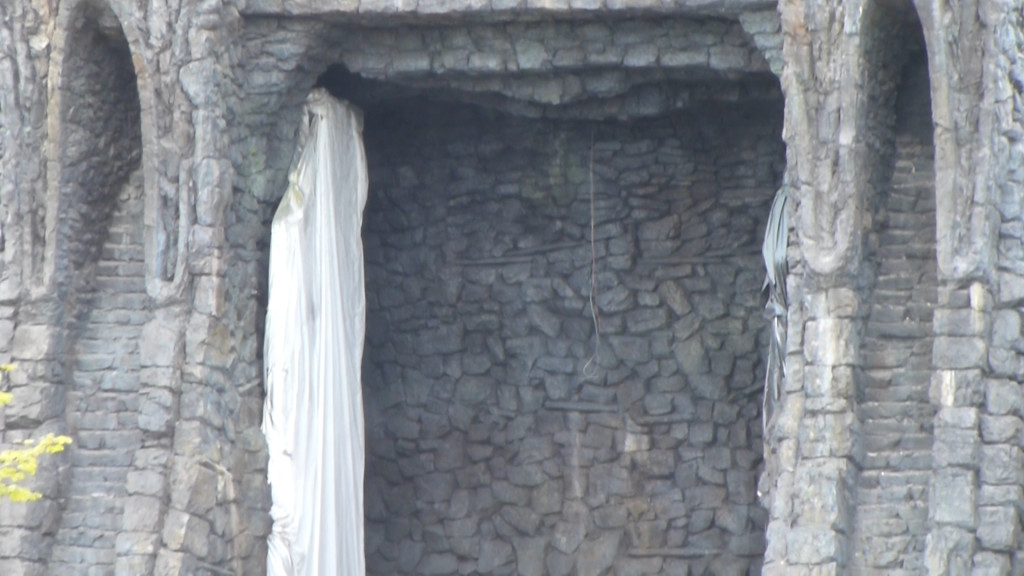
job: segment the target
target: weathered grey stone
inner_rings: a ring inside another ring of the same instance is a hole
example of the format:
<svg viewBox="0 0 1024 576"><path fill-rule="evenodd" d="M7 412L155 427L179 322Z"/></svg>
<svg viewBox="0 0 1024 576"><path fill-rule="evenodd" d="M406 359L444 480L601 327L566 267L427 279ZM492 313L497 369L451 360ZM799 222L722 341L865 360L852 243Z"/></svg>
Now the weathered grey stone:
<svg viewBox="0 0 1024 576"><path fill-rule="evenodd" d="M547 539L542 537L534 537L532 538L516 538L513 542L515 550L516 560L516 573L525 576L542 576L545 572L544 562L547 545Z"/></svg>
<svg viewBox="0 0 1024 576"><path fill-rule="evenodd" d="M1021 414L1022 406L1024 403L1021 396L1021 389L1018 383L1008 380L990 380L985 385L986 394L985 399L986 410L991 414Z"/></svg>
<svg viewBox="0 0 1024 576"><path fill-rule="evenodd" d="M484 574L491 573L496 569L512 562L514 558L512 546L505 542L498 540L485 540L481 543L477 569Z"/></svg>
<svg viewBox="0 0 1024 576"><path fill-rule="evenodd" d="M545 558L545 567L549 575L567 576L572 570L575 564L575 557L561 552L555 549L549 549Z"/></svg>
<svg viewBox="0 0 1024 576"><path fill-rule="evenodd" d="M1020 484L1024 479L1024 456L1016 445L986 445L981 447L980 479L982 483L995 485L1006 484Z"/></svg>
<svg viewBox="0 0 1024 576"><path fill-rule="evenodd" d="M417 572L427 575L445 575L457 573L458 561L454 554L428 554L417 566Z"/></svg>
<svg viewBox="0 0 1024 576"><path fill-rule="evenodd" d="M501 511L501 518L505 520L510 525L525 535L530 535L535 534L541 520L541 516L529 508L522 507L506 506Z"/></svg>
<svg viewBox="0 0 1024 576"><path fill-rule="evenodd" d="M1013 550L1018 544L1020 530L1017 510L1013 507L1001 507L981 506L978 512L978 522L977 535L980 545L988 550L1007 551Z"/></svg>
<svg viewBox="0 0 1024 576"><path fill-rule="evenodd" d="M976 511L973 505L974 499L977 492L977 481L973 473L967 470L954 468L945 468L936 471L932 483L931 500L934 504L934 517L937 522L968 528L973 527L976 521Z"/></svg>

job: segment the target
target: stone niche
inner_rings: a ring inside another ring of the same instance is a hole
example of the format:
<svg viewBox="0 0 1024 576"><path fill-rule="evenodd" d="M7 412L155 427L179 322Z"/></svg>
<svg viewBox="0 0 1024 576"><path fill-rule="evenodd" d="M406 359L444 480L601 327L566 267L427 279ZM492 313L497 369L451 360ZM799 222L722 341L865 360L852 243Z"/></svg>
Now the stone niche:
<svg viewBox="0 0 1024 576"><path fill-rule="evenodd" d="M143 432L136 428L141 390L139 343L143 324L152 317L145 288L142 226L143 206L141 111L136 75L128 43L116 17L108 8L85 2L69 6L68 28L55 52L61 59L54 110L60 114L55 144L59 150L51 167L54 185L47 202L47 280L54 283L62 300L61 383L52 396L44 395L45 414L62 415L75 443L67 449L70 466L61 473L60 485L44 492L61 494L61 509L41 530L50 546L33 553L48 559L52 573L72 573L84 564L113 573L120 550L115 547L124 516L131 511L129 480L143 451ZM8 419L8 432L19 424Z"/></svg>
<svg viewBox="0 0 1024 576"><path fill-rule="evenodd" d="M363 366L367 443L365 511L369 574L744 574L761 572L766 514L757 501L756 486L761 467L761 398L768 333L763 311L761 242L768 210L785 168L781 90L767 63L737 22L724 19L622 19L607 21L485 22L369 28L342 23L249 22L249 48L260 69L249 85L302 75L291 101L319 75L318 83L363 109L370 184L363 231L366 264L367 336ZM317 36L315 64L270 66L285 57L295 36ZM285 154L270 155L266 161L276 188ZM258 87L248 105L259 106Z"/></svg>

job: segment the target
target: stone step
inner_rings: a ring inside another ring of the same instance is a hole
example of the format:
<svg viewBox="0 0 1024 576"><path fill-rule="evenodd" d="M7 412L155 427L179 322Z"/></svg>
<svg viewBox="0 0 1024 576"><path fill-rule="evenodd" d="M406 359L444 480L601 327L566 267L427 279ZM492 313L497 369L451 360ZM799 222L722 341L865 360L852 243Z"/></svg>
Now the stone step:
<svg viewBox="0 0 1024 576"><path fill-rule="evenodd" d="M906 450L894 450L872 451L865 452L861 464L862 468L866 470L889 469L930 471L932 466L932 453L930 449Z"/></svg>
<svg viewBox="0 0 1024 576"><path fill-rule="evenodd" d="M90 311L89 322L94 325L105 324L140 326L144 324L152 317L152 313L146 310L101 308ZM101 342L107 342L107 340L97 340Z"/></svg>
<svg viewBox="0 0 1024 576"><path fill-rule="evenodd" d="M116 551L112 548L98 548L66 545L58 543L53 546L50 556L51 560L50 573L63 575L90 574L103 574L102 565L108 564L113 565L116 560ZM58 567L59 564L67 564L67 567Z"/></svg>
<svg viewBox="0 0 1024 576"><path fill-rule="evenodd" d="M144 262L145 258L144 250L141 245L129 245L125 246L115 245L103 245L100 256L101 260L125 262Z"/></svg>
<svg viewBox="0 0 1024 576"><path fill-rule="evenodd" d="M858 407L861 418L865 420L907 420L922 424L927 423L927 427L931 428L931 421L937 411L929 404L913 401L867 401L859 403Z"/></svg>
<svg viewBox="0 0 1024 576"><path fill-rule="evenodd" d="M87 515L82 519L85 523L74 529L64 531L58 539L59 544L70 546L78 546L96 548L114 548L116 537L114 530L118 530L121 524L120 517L114 518L112 524L105 524L99 527L87 525L90 521L95 524L99 517L95 515Z"/></svg>
<svg viewBox="0 0 1024 576"><path fill-rule="evenodd" d="M895 437L891 434L875 433L866 428L863 437L863 447L866 452L880 452L888 450L931 450L933 442L933 436L929 433L904 433Z"/></svg>
<svg viewBox="0 0 1024 576"><path fill-rule="evenodd" d="M902 373L902 379L899 372L892 374L889 381L872 379L871 383L863 388L863 398L862 403L879 402L910 402L922 404L931 403L928 394L931 372ZM907 380L916 380L915 384L907 384ZM885 385L892 382L890 386ZM898 379L901 383L897 384Z"/></svg>
<svg viewBox="0 0 1024 576"><path fill-rule="evenodd" d="M124 310L141 311L146 310L150 304L150 299L148 295L143 292L129 292L122 294L97 294L94 298L94 303L95 309L104 310Z"/></svg>
<svg viewBox="0 0 1024 576"><path fill-rule="evenodd" d="M124 450L86 449L71 450L70 458L73 465L85 469L92 467L127 467L131 465L133 460L133 452Z"/></svg>
<svg viewBox="0 0 1024 576"><path fill-rule="evenodd" d="M144 294L146 289L145 280L144 276L103 276L97 275L94 280L94 289L105 292Z"/></svg>
<svg viewBox="0 0 1024 576"><path fill-rule="evenodd" d="M865 536L855 539L853 550L852 564L879 569L897 568L907 552L914 549L916 538L910 534L902 535L891 535ZM885 574L892 574L887 569Z"/></svg>
<svg viewBox="0 0 1024 576"><path fill-rule="evenodd" d="M878 490L901 489L908 486L927 487L932 474L930 470L922 471L863 470L862 470L858 477L858 490Z"/></svg>
<svg viewBox="0 0 1024 576"><path fill-rule="evenodd" d="M859 506L864 505L905 504L915 502L927 502L928 485L909 484L904 486L897 486L885 488L858 488L857 502Z"/></svg>
<svg viewBox="0 0 1024 576"><path fill-rule="evenodd" d="M865 346L862 349L862 357L865 363L875 368L898 368L904 366L910 358L913 352L911 347L888 346L890 347L873 346L871 342L865 342Z"/></svg>
<svg viewBox="0 0 1024 576"><path fill-rule="evenodd" d="M866 436L872 436L881 435L893 437L915 434L930 433L932 422L927 420L919 421L912 419L897 420L895 419L875 419L869 418L864 420L863 425L863 431Z"/></svg>
<svg viewBox="0 0 1024 576"><path fill-rule="evenodd" d="M97 264L97 275L112 276L118 276L145 277L146 272L144 262L127 262L115 260L108 260L100 259Z"/></svg>
<svg viewBox="0 0 1024 576"><path fill-rule="evenodd" d="M897 505L891 504L861 504L857 506L856 511L857 520L865 522L865 526L869 526L878 521L900 519L906 524L908 529L918 529L927 527L928 515L928 504L924 501L918 502L905 502ZM861 532L868 535L877 533L874 529L870 528Z"/></svg>
<svg viewBox="0 0 1024 576"><path fill-rule="evenodd" d="M139 345L138 339L141 335L141 326L134 326L136 334L134 338L127 338L123 336L129 332L121 332L122 337L115 341L110 338L103 338L99 330L84 335L77 340L75 344L76 352L81 355L92 355L96 356L107 355L123 355L127 353L137 353ZM113 324L102 323L97 328L104 326L117 326Z"/></svg>
<svg viewBox="0 0 1024 576"><path fill-rule="evenodd" d="M901 346L901 340L913 340L929 336L931 332L931 323L917 322L909 320L895 322L868 322L866 333L867 338L872 338L887 339L889 343L895 346Z"/></svg>
<svg viewBox="0 0 1024 576"><path fill-rule="evenodd" d="M849 569L850 576L879 576L879 569L874 567L856 566L851 566ZM918 569L897 569L886 567L884 573L887 576L921 576L922 571Z"/></svg>

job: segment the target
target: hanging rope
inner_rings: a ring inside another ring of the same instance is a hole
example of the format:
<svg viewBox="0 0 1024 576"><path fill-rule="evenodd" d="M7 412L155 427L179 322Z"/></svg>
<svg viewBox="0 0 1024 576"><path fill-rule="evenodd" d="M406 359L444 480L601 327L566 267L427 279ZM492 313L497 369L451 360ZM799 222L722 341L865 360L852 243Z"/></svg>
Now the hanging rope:
<svg viewBox="0 0 1024 576"><path fill-rule="evenodd" d="M592 131L590 147L589 170L590 217L591 275L590 273L591 287L589 301L592 319L595 331L595 344L594 353L583 368L584 377L589 378L596 375L600 359L601 338L600 317L596 303L597 296L596 265L595 214L594 160L594 134Z"/></svg>

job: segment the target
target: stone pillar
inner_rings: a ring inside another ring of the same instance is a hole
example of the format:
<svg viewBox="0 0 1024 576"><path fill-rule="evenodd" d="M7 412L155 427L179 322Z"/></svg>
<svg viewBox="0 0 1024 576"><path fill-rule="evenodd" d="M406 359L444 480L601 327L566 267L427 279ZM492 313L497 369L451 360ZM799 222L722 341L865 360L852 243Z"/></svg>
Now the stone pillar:
<svg viewBox="0 0 1024 576"><path fill-rule="evenodd" d="M793 282L790 322L791 337L784 394L777 416L770 425L772 452L778 472L772 491L765 563L765 574L789 573L796 566L819 569L828 574L840 574L848 560L856 469L854 462L858 424L854 409L854 368L859 357L860 299L856 291L844 286L800 288L800 282Z"/></svg>
<svg viewBox="0 0 1024 576"><path fill-rule="evenodd" d="M773 423L769 423L766 474L762 487L771 490L765 573L789 573L801 570L827 574L842 573L849 567L858 471L859 430L855 394L863 323L865 272L863 263L866 198L871 195L878 162L868 144L876 127L871 112L874 87L861 79L875 73L877 42L872 29L884 15L870 2L827 3L784 0L779 3L784 41L782 84L786 97L787 176L795 206L795 251L791 253L789 344L785 393Z"/></svg>
<svg viewBox="0 0 1024 576"><path fill-rule="evenodd" d="M979 412L985 396L984 371L987 366L987 350L985 336L988 330L991 296L981 283L974 283L968 289L957 288L948 282L939 288L937 309L934 316L935 337L933 351L934 372L931 394L932 401L938 408L934 421L933 470L929 499L932 528L927 539L925 563L930 574L959 574L969 572L975 547L974 531L977 527L978 467L981 448L979 424Z"/></svg>
<svg viewBox="0 0 1024 576"><path fill-rule="evenodd" d="M1017 559L1021 526L1018 507L1024 483L1024 461L1017 438L1021 420L1020 375L1024 366L1019 350L1020 326L1019 308L1024 300L1024 272L1019 251L1021 216L1019 188L1022 151L1013 135L1021 129L1014 117L1021 93L1009 80L1020 67L1020 20L1008 2L977 0L951 4L934 0L917 0L917 6L927 42L931 77L936 150L937 250L940 277L939 308L936 312L932 400L937 406L930 513L932 525L924 558L930 574L1004 574L1022 569ZM974 50L960 50L965 44L979 47Z"/></svg>

